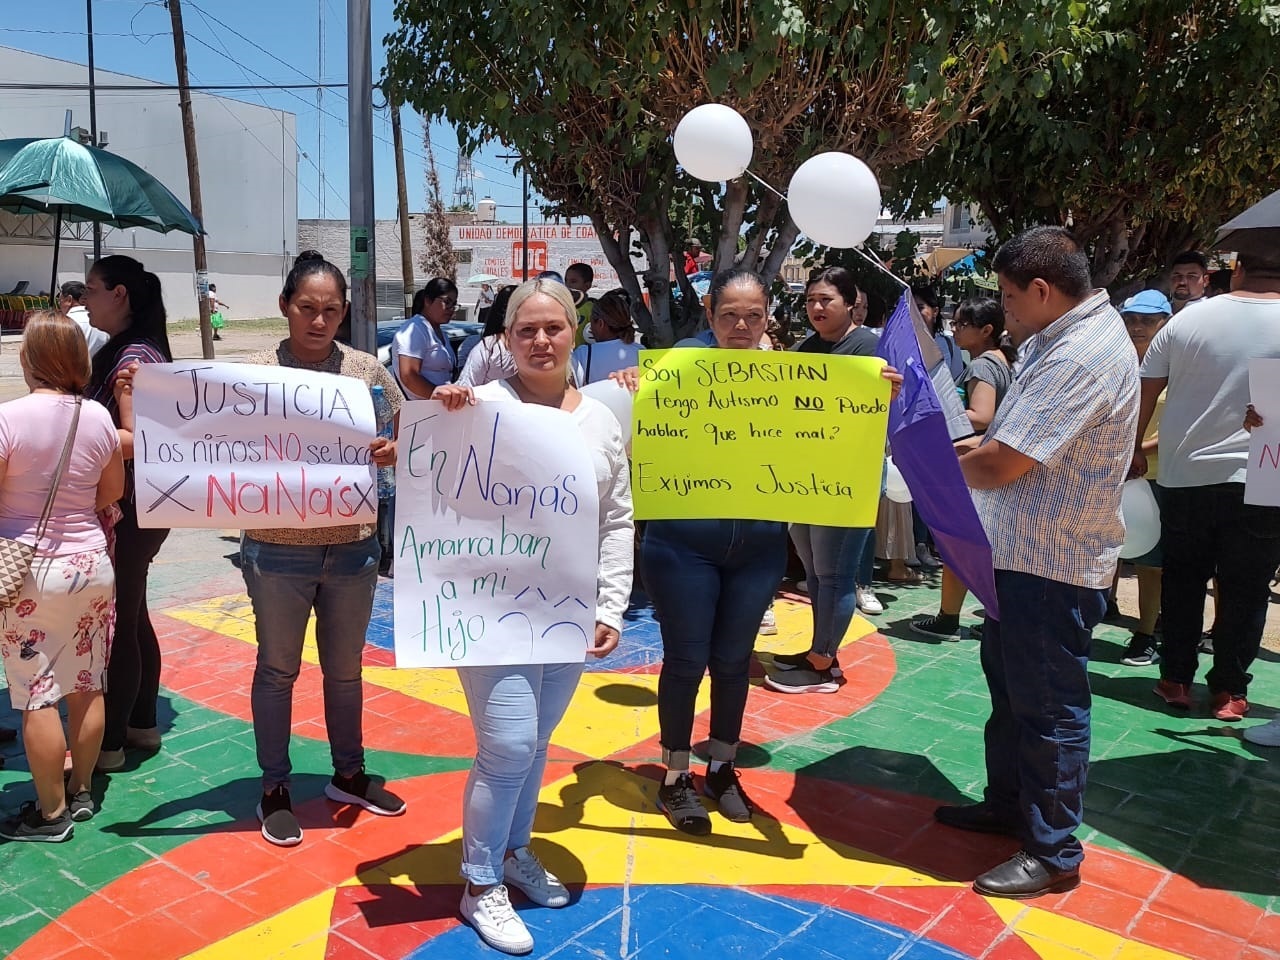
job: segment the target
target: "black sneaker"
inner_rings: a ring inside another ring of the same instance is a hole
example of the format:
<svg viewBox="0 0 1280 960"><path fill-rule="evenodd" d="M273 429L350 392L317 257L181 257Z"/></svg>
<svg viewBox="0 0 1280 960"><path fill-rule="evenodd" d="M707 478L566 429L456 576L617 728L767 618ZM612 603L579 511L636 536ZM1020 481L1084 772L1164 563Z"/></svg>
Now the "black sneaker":
<svg viewBox="0 0 1280 960"><path fill-rule="evenodd" d="M810 667L783 671L776 674L766 674L764 685L768 688L780 693L793 694L816 693L834 693L839 690L841 682L830 669L820 670Z"/></svg>
<svg viewBox="0 0 1280 960"><path fill-rule="evenodd" d="M11 841L56 843L68 840L73 836L73 825L68 810L51 820L44 818L36 803L29 801L22 805L18 814L8 818L0 824L0 837Z"/></svg>
<svg viewBox="0 0 1280 960"><path fill-rule="evenodd" d="M934 639L938 639L946 641L958 641L960 637L958 616L949 616L940 614L911 621L910 630L914 633Z"/></svg>
<svg viewBox="0 0 1280 960"><path fill-rule="evenodd" d="M1160 659L1154 636L1149 634L1135 632L1130 639L1125 653L1121 660L1122 664L1132 666L1148 666L1158 663Z"/></svg>
<svg viewBox="0 0 1280 960"><path fill-rule="evenodd" d="M93 818L95 811L95 806L90 792L86 790L74 793L68 792L66 797L67 807L71 820L75 822L84 822Z"/></svg>
<svg viewBox="0 0 1280 960"><path fill-rule="evenodd" d="M325 787L325 795L336 802L357 805L372 813L382 816L395 816L402 815L406 809L405 801L375 782L362 769L349 778L335 773L331 780Z"/></svg>
<svg viewBox="0 0 1280 960"><path fill-rule="evenodd" d="M806 652L798 654L782 654L774 655L772 663L776 669L783 671L802 669L808 670L813 669ZM835 678L843 677L843 672L836 657L829 670Z"/></svg>
<svg viewBox="0 0 1280 960"><path fill-rule="evenodd" d="M715 772L708 768L704 782L704 794L717 801L720 814L732 822L750 822L755 809L754 805L741 786L738 772L732 763L724 763Z"/></svg>
<svg viewBox="0 0 1280 960"><path fill-rule="evenodd" d="M258 817L262 824L261 834L268 842L278 846L289 847L300 844L303 836L300 826L292 811L288 788L282 785L269 793L264 793L256 811Z"/></svg>
<svg viewBox="0 0 1280 960"><path fill-rule="evenodd" d="M691 774L685 772L673 784L661 784L658 791L658 807L668 818L676 829L689 834L700 836L708 835L712 828L709 814L699 799Z"/></svg>
<svg viewBox="0 0 1280 960"><path fill-rule="evenodd" d="M1198 652L1211 656L1214 655L1214 635L1212 630L1203 633L1198 645Z"/></svg>

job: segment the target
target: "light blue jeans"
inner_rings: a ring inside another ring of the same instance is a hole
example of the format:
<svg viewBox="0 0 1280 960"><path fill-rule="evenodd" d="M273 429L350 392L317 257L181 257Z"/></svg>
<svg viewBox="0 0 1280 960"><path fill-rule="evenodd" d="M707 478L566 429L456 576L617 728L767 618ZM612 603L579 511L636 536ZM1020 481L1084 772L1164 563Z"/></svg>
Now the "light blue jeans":
<svg viewBox="0 0 1280 960"><path fill-rule="evenodd" d="M242 571L254 610L258 651L250 696L258 761L263 773L264 792L289 783L291 770L289 754L293 687L300 669L305 632L310 614L315 610L317 646L322 673L325 722L335 771L349 776L363 767L362 720L363 705L361 660L376 587L380 550L376 536L352 543L298 546L264 543L245 536L241 549Z"/></svg>
<svg viewBox="0 0 1280 960"><path fill-rule="evenodd" d="M871 585L874 560L874 529L825 526L795 523L790 526L790 535L805 569L813 620L812 652L824 657L835 657L857 609L856 588Z"/></svg>
<svg viewBox="0 0 1280 960"><path fill-rule="evenodd" d="M550 737L563 717L574 694L585 665L578 663L519 666L468 667L458 670L477 741L477 755L464 789L462 876L479 887L502 882L505 851L529 844Z"/></svg>

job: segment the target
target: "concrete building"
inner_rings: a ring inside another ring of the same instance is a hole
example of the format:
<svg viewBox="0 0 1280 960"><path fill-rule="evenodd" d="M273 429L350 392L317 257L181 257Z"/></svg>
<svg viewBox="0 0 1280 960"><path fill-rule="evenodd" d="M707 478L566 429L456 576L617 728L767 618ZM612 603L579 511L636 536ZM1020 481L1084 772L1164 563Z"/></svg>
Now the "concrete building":
<svg viewBox="0 0 1280 960"><path fill-rule="evenodd" d="M230 317L276 316L279 291L297 248L297 153L294 114L197 91L192 96L198 142L210 280L217 285L219 297L232 305ZM143 89L97 91L98 129L109 137L108 149L136 163L163 182L184 203L190 201L178 93L146 79L98 70L95 81L102 86L132 85ZM0 82L29 85L30 89L6 90L0 101L0 138L51 137L63 134L66 110L73 110L73 124L89 128L88 89L41 89L41 85L87 84L87 66L0 46ZM160 277L170 318L179 319L197 316L192 240L188 234L107 228L103 237L103 254L121 253L136 257ZM52 261L52 217L17 217L0 211L0 291L11 290L18 281L28 281L30 293L47 289ZM58 280L82 279L93 252L90 224L65 224L58 267Z"/></svg>

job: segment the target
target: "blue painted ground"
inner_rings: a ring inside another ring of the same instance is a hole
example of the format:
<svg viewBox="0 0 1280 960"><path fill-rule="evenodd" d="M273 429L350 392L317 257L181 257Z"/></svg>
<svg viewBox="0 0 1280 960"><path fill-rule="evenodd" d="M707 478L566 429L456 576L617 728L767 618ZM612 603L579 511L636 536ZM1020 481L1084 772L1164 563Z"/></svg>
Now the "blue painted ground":
<svg viewBox="0 0 1280 960"><path fill-rule="evenodd" d="M831 907L728 888L693 886L644 886L625 890L614 888L587 890L579 901L562 910L537 909L521 901L517 906L535 939L535 956L597 960L602 957L643 960L660 957L673 960L740 957L768 960L970 960L965 955L885 922L874 921ZM457 960L491 958L498 955L482 943L469 926L452 929L416 949L405 960Z"/></svg>
<svg viewBox="0 0 1280 960"><path fill-rule="evenodd" d="M653 610L644 596L638 592L633 595L632 604L625 615L623 639L616 651L604 660L588 659L587 670L602 672L616 672L643 667L656 667L662 660L660 629L653 617ZM366 636L367 642L388 652L394 649L393 622L392 581L381 578L376 591L373 613Z"/></svg>

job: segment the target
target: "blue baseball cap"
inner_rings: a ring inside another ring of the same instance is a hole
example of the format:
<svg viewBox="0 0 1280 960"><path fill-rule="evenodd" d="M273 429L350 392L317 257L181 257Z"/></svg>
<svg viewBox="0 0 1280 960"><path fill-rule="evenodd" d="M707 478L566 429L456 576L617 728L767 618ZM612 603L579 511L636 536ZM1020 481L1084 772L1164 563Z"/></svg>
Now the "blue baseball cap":
<svg viewBox="0 0 1280 960"><path fill-rule="evenodd" d="M1121 313L1158 314L1172 315L1173 311L1170 303L1163 293L1154 289L1148 289L1140 292L1124 301L1120 308Z"/></svg>

